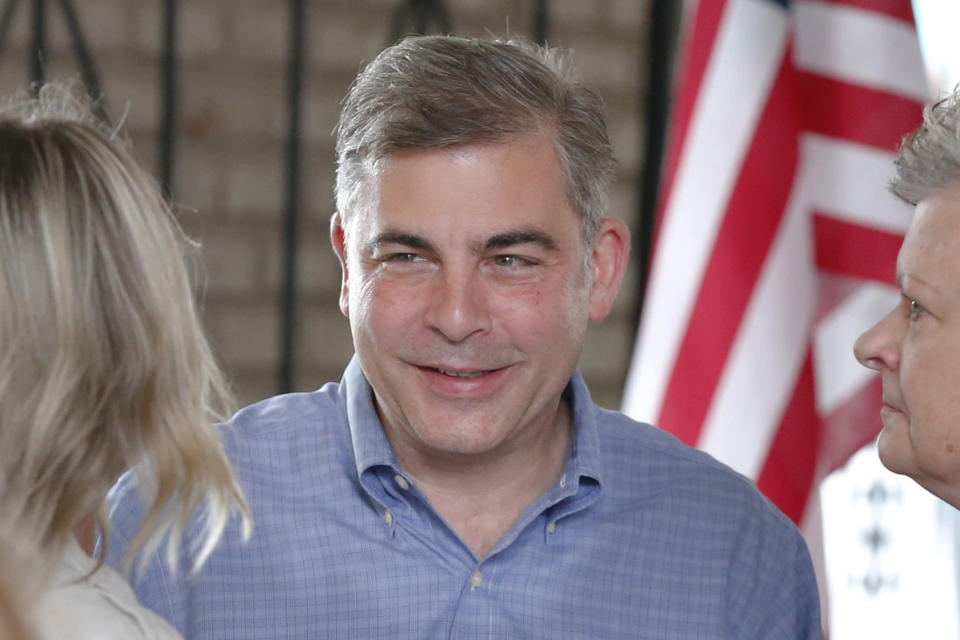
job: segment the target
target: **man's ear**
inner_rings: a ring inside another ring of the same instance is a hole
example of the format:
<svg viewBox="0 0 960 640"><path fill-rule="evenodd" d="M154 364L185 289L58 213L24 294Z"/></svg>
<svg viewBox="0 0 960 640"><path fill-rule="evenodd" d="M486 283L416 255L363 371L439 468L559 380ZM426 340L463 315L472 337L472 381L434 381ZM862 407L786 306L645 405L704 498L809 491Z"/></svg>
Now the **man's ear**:
<svg viewBox="0 0 960 640"><path fill-rule="evenodd" d="M631 245L629 229L625 223L616 218L606 218L596 234L592 250L592 273L593 279L590 292L589 307L589 320L596 322L603 320L609 313L623 277Z"/></svg>
<svg viewBox="0 0 960 640"><path fill-rule="evenodd" d="M346 247L346 233L339 213L335 213L331 218L330 237L332 247L340 263L342 275L339 302L340 311L349 319L348 290L348 265Z"/></svg>

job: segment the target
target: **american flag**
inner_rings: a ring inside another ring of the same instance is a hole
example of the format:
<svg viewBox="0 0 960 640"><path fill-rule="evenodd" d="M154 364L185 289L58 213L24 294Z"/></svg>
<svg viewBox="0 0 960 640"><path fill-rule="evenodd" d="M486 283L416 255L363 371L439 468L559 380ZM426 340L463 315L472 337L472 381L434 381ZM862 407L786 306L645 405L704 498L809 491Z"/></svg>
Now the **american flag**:
<svg viewBox="0 0 960 640"><path fill-rule="evenodd" d="M684 74L675 106L652 264L633 362L624 393L624 411L633 417L656 424L756 480L759 488L796 522L801 522L816 482L879 432L880 381L855 362L851 347L856 337L896 303L895 259L912 211L885 191L899 140L919 124L928 89L909 0L701 0L687 25Z"/></svg>

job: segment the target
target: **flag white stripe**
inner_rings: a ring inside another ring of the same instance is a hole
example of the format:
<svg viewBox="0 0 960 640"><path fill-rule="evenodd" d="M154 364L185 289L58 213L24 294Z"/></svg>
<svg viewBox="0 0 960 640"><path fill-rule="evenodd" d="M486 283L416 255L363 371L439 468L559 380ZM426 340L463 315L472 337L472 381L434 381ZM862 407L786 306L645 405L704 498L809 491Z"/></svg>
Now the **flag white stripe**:
<svg viewBox="0 0 960 640"><path fill-rule="evenodd" d="M793 5L797 23L795 51L795 60L798 68L848 82L920 101L927 101L928 93L925 76L916 70L924 68L915 27L900 20L878 13L849 6L804 0L797 0Z"/></svg>
<svg viewBox="0 0 960 640"><path fill-rule="evenodd" d="M761 470L795 386L808 346L809 329L816 303L816 275L810 261L813 250L813 239L804 194L803 170L801 166L783 219L733 345L704 426L698 446L749 477L756 478Z"/></svg>
<svg viewBox="0 0 960 640"><path fill-rule="evenodd" d="M815 134L804 134L801 143L801 153L808 172L809 197L811 206L816 210L841 220L902 235L909 226L913 210L886 190L887 183L894 174L894 154L871 147Z"/></svg>
<svg viewBox="0 0 960 640"><path fill-rule="evenodd" d="M633 361L638 364L626 380L624 412L637 419L651 421L658 415L677 350L684 334L718 229L739 174L741 165L780 67L789 37L786 13L767 0L732 0L728 5L717 35L714 52L704 76L701 92L690 122L687 141L678 167L671 199L668 203L645 301L645 309Z"/></svg>
<svg viewBox="0 0 960 640"><path fill-rule="evenodd" d="M852 355L852 347L858 336L890 311L898 301L899 293L895 288L877 283L866 283L859 287L819 323L815 338L814 357L817 412L822 416L827 416L841 406L875 377L876 373L860 365Z"/></svg>

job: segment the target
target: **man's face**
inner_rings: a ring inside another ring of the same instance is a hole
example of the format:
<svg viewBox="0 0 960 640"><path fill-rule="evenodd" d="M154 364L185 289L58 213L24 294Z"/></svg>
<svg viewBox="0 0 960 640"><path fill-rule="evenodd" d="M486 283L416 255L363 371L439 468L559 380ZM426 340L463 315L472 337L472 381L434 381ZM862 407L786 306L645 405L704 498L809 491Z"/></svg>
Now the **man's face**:
<svg viewBox="0 0 960 640"><path fill-rule="evenodd" d="M879 442L881 462L893 471L911 476L931 492L960 505L960 345L960 188L951 188L919 203L898 257L897 273L902 295L899 305L857 340L854 351L861 363L879 372L883 383L882 431Z"/></svg>
<svg viewBox="0 0 960 640"><path fill-rule="evenodd" d="M601 319L608 311L613 294L592 285L598 268L590 266L578 216L568 202L559 161L549 136L533 134L504 143L396 154L384 161L381 173L372 180L375 204L349 222L345 230L334 224L332 239L345 271L340 307L350 320L355 349L375 393L378 412L395 447L428 458L492 454L534 439L556 425L560 398L580 354L589 319Z"/></svg>

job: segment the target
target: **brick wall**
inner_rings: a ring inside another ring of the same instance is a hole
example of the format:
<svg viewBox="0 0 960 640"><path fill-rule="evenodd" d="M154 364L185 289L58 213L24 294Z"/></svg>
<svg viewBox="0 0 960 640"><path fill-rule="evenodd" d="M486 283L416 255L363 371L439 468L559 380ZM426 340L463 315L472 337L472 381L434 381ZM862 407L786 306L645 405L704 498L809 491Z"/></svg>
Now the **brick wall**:
<svg viewBox="0 0 960 640"><path fill-rule="evenodd" d="M179 125L175 148L173 191L185 229L202 242L206 277L203 314L213 342L244 403L275 393L279 343L284 151L286 120L285 85L288 44L288 3L277 0L180 0L179 5L178 50ZM296 390L312 389L339 376L352 351L348 326L336 307L340 270L327 241L327 226L333 207L333 130L342 94L360 66L389 42L391 21L400 0L313 0L307 3L307 70L304 95L303 190L299 294L300 302ZM584 75L606 100L620 171L612 192L612 212L635 228L637 175L642 161L642 106L649 0L551 0L550 43L574 49ZM156 168L160 110L161 0L73 0L114 118L123 113L135 153L148 168ZM617 408L632 342L637 269L634 256L613 313L605 322L591 328L581 365L598 403ZM479 36L532 33L533 0L447 0L454 34ZM31 2L21 2L0 58L0 89L6 94L28 82ZM49 78L75 78L78 69L58 3L48 2Z"/></svg>

